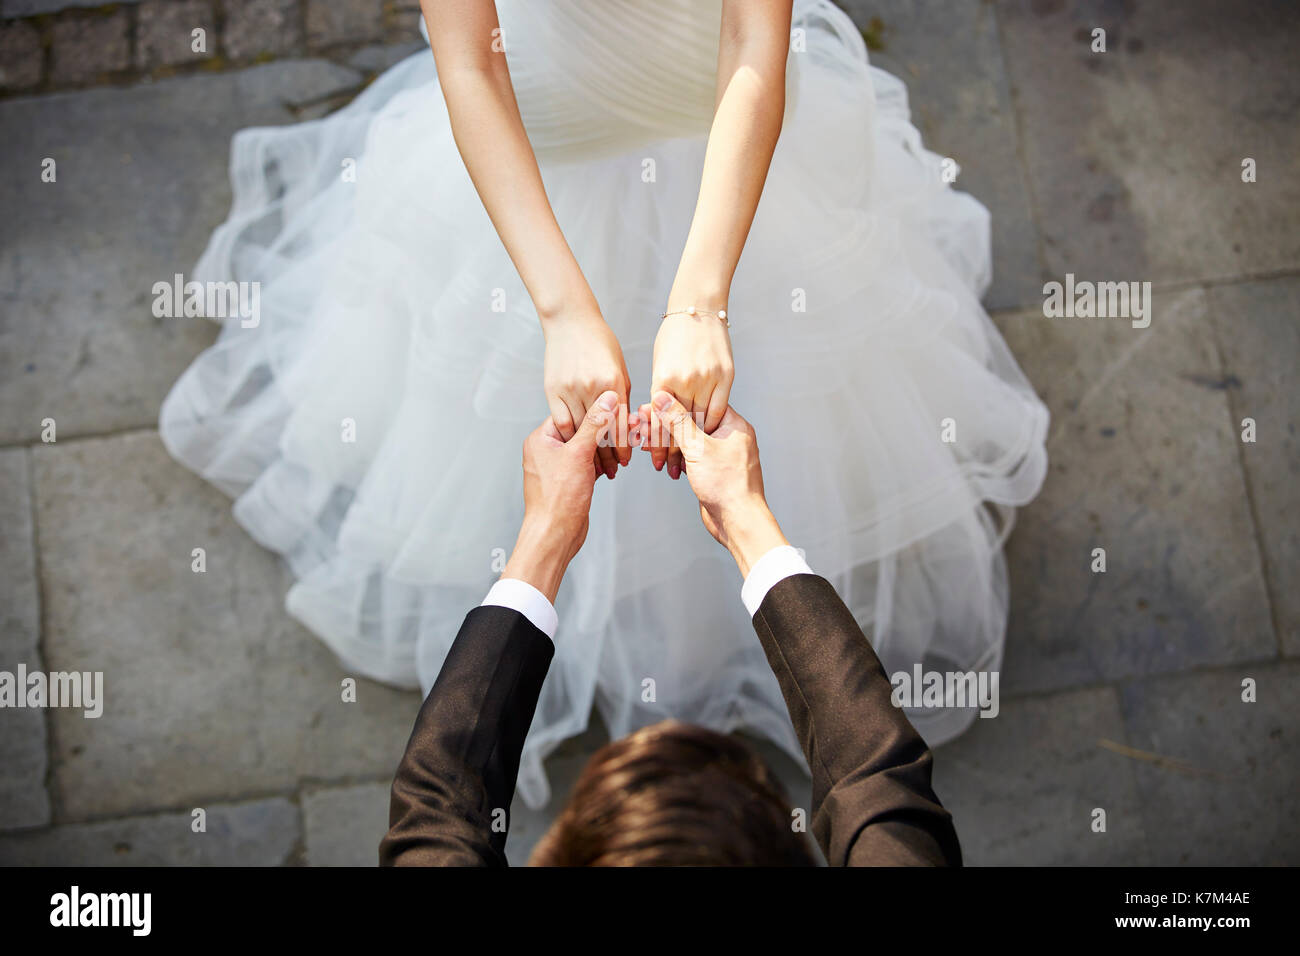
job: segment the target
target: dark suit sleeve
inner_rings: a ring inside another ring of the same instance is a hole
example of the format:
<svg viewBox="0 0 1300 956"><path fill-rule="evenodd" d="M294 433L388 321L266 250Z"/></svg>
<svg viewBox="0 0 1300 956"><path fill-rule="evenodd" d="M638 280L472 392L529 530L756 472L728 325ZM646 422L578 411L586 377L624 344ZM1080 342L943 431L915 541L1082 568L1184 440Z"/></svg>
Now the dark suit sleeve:
<svg viewBox="0 0 1300 956"><path fill-rule="evenodd" d="M379 846L380 865L504 866L506 831L501 827L493 829L494 818L507 823L523 745L554 650L551 640L517 610L486 605L469 611L420 712L392 786L389 831Z"/></svg>
<svg viewBox="0 0 1300 956"><path fill-rule="evenodd" d="M826 580L810 573L784 578L769 591L752 620L783 694L813 776L813 833L831 865L961 865L961 852L951 818L931 788L931 751L903 713L890 702L892 688L877 657L853 616Z"/></svg>

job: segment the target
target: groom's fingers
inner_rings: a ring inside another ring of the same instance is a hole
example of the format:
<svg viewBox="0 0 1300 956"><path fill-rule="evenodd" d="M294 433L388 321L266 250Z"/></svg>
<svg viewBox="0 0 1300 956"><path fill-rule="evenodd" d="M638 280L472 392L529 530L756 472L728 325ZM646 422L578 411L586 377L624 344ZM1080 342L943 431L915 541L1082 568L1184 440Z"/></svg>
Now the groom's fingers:
<svg viewBox="0 0 1300 956"><path fill-rule="evenodd" d="M610 433L616 426L616 414L611 413L606 415L606 420L612 423L611 428L604 431L598 438L595 451L597 458L597 464L606 477L612 480L617 473L618 467L617 449L613 446L614 436ZM594 410L600 407L593 405Z"/></svg>
<svg viewBox="0 0 1300 956"><path fill-rule="evenodd" d="M610 443L616 446L616 455L620 466L625 466L630 463L632 455L632 433L634 429L636 416L630 405L629 397L630 389L630 383L624 380L621 384L618 400L618 416L616 428L611 437L617 440Z"/></svg>
<svg viewBox="0 0 1300 956"><path fill-rule="evenodd" d="M652 406L647 401L639 410L639 416L642 423L640 431L642 442L642 448L646 451L652 453L652 462L654 446L658 443L657 439L662 427L658 420L653 414Z"/></svg>
<svg viewBox="0 0 1300 956"><path fill-rule="evenodd" d="M635 422L634 414L629 414L629 408L626 396L620 396L617 408L617 416L611 432L611 444L614 448L619 466L625 466L630 463L632 451L631 445L632 439L631 435Z"/></svg>
<svg viewBox="0 0 1300 956"><path fill-rule="evenodd" d="M675 435L671 441L668 455L666 469L671 479L675 481L679 479L683 471L683 458L680 442ZM679 399L680 405L685 409L690 422L698 424L695 410L699 407L696 403L697 399L693 396L689 398Z"/></svg>
<svg viewBox="0 0 1300 956"><path fill-rule="evenodd" d="M725 398L721 409L715 411L712 405L712 396L717 393L713 390L709 390L697 392L689 404L690 419L704 435L711 434L722 416L722 412L725 408ZM685 471L684 456L678 448L674 448L670 458L670 473L675 480ZM720 387L717 392L723 391Z"/></svg>
<svg viewBox="0 0 1300 956"><path fill-rule="evenodd" d="M637 438L637 444L644 451L651 452L653 462L653 451L657 441L657 436L662 429L661 425L652 413L652 407L648 402L639 407L636 414L638 419Z"/></svg>
<svg viewBox="0 0 1300 956"><path fill-rule="evenodd" d="M653 405L648 403L642 407L647 425L647 448L650 452L653 466L657 472L664 468L668 455L668 448L671 443L671 436L669 428L654 411Z"/></svg>
<svg viewBox="0 0 1300 956"><path fill-rule="evenodd" d="M641 426L638 411L630 406L623 406L622 411L626 417L623 435L627 453L627 462L622 462L624 466L630 464L633 452L640 446L640 432Z"/></svg>
<svg viewBox="0 0 1300 956"><path fill-rule="evenodd" d="M656 417L669 429L672 439L672 445L676 447L691 447L701 439L699 429L688 409L668 392L660 390L652 398Z"/></svg>

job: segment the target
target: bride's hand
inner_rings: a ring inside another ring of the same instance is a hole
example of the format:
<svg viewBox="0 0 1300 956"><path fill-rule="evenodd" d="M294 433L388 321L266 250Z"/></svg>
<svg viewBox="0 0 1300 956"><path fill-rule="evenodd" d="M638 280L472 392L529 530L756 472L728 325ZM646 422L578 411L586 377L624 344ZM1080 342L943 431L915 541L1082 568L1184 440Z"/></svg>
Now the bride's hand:
<svg viewBox="0 0 1300 956"><path fill-rule="evenodd" d="M728 407L730 390L734 379L734 367L728 328L722 320L711 314L673 313L663 320L654 344L651 394L664 389L675 397L706 433L712 433L719 425ZM650 448L655 469L661 471L666 464L673 480L679 478L682 470L682 457L678 447L652 447Z"/></svg>
<svg viewBox="0 0 1300 956"><path fill-rule="evenodd" d="M607 390L614 390L619 396L619 417L625 421L630 385L625 362L618 340L599 312L567 315L549 322L544 327L546 342L544 366L544 387L551 417L563 439L567 442L599 396ZM621 438L628 431L625 426L616 428L610 432L619 444L603 443L596 449L597 465L611 480L615 475L619 464L627 465L632 451Z"/></svg>

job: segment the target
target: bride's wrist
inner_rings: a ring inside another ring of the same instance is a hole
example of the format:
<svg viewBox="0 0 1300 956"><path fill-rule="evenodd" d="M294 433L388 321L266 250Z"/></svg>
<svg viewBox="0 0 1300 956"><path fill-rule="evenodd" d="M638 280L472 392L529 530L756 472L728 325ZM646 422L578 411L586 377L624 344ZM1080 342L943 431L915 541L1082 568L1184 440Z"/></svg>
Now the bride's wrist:
<svg viewBox="0 0 1300 956"><path fill-rule="evenodd" d="M700 310L715 312L726 309L730 290L730 282L727 277L715 274L709 269L692 267L685 264L679 268L667 300L665 311L672 311L694 307Z"/></svg>
<svg viewBox="0 0 1300 956"><path fill-rule="evenodd" d="M598 319L603 321L596 297L580 271L563 280L548 284L548 288L536 290L530 289L534 307L544 331L549 326L575 321Z"/></svg>
<svg viewBox="0 0 1300 956"><path fill-rule="evenodd" d="M675 286L667 298L664 311L670 313L685 311L692 308L704 312L716 313L727 309L727 290L680 289Z"/></svg>
<svg viewBox="0 0 1300 956"><path fill-rule="evenodd" d="M584 298L572 299L549 303L544 307L538 304L537 311L544 336L551 330L565 326L605 322L594 296L589 296Z"/></svg>

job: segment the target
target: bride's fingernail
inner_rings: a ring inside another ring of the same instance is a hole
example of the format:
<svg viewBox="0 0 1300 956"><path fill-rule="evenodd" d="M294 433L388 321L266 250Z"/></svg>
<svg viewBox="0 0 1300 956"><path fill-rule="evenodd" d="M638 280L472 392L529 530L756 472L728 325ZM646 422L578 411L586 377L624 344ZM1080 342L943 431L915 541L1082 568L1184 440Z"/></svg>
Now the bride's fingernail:
<svg viewBox="0 0 1300 956"><path fill-rule="evenodd" d="M655 396L653 401L654 407L661 411L665 410L671 405L672 399L671 395L665 392L661 392Z"/></svg>
<svg viewBox="0 0 1300 956"><path fill-rule="evenodd" d="M610 392L600 398L597 404L602 408L608 411L613 410L616 406L618 399L617 395L612 392Z"/></svg>

